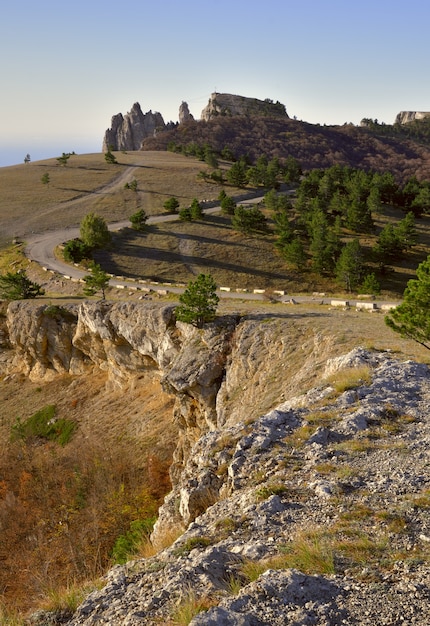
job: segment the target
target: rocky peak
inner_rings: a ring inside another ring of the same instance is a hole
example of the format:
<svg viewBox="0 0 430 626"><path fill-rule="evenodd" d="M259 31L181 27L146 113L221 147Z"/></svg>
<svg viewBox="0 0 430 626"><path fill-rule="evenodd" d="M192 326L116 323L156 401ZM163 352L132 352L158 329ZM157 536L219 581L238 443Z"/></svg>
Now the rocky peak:
<svg viewBox="0 0 430 626"><path fill-rule="evenodd" d="M206 121L218 116L239 116L246 115L269 116L279 116L288 117L286 110L284 105L278 102L274 103L269 98L263 101L255 98L251 98L235 95L215 92L211 94L208 104L203 110L201 114L201 119Z"/></svg>
<svg viewBox="0 0 430 626"><path fill-rule="evenodd" d="M157 130L165 128L165 124L161 113L149 111L144 114L142 111L139 103L135 103L129 112L124 117L121 112L113 116L111 122L111 128L106 130L103 142L103 151L106 152L109 148L115 150L140 150L143 140L148 137L153 136Z"/></svg>
<svg viewBox="0 0 430 626"><path fill-rule="evenodd" d="M406 111L402 111L396 116L395 123L404 124L409 123L416 120L422 120L430 116L430 112Z"/></svg>
<svg viewBox="0 0 430 626"><path fill-rule="evenodd" d="M179 114L178 118L180 124L194 119L193 115L190 113L189 108L187 103L183 101L180 106L179 109Z"/></svg>

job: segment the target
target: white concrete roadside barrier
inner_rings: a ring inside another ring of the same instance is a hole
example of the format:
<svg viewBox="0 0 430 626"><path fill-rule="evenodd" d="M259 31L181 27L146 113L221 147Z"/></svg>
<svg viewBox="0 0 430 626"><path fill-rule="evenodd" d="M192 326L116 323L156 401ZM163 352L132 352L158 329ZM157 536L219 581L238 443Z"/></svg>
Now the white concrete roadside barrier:
<svg viewBox="0 0 430 626"><path fill-rule="evenodd" d="M382 311L389 311L396 308L399 305L392 303L385 303L387 304L382 304L380 308L381 308Z"/></svg>
<svg viewBox="0 0 430 626"><path fill-rule="evenodd" d="M378 307L376 307L376 303L372 302L357 302L356 305L356 309L359 310L374 310Z"/></svg>
<svg viewBox="0 0 430 626"><path fill-rule="evenodd" d="M264 294L265 292L265 290L263 289L254 289L253 292L255 294Z"/></svg>
<svg viewBox="0 0 430 626"><path fill-rule="evenodd" d="M349 301L347 300L331 300L331 306L336 307L348 307L349 305Z"/></svg>
<svg viewBox="0 0 430 626"><path fill-rule="evenodd" d="M230 292L231 290L231 288L229 287L220 287L220 291L226 292Z"/></svg>

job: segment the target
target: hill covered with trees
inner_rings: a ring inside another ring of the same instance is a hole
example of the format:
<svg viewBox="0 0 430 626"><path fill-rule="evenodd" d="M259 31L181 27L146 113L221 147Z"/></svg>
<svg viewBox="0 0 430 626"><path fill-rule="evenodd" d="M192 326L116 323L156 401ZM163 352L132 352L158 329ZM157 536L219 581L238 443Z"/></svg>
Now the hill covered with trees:
<svg viewBox="0 0 430 626"><path fill-rule="evenodd" d="M348 123L342 126L321 126L283 117L231 116L220 116L206 121L186 121L172 129L159 132L156 136L145 139L142 145L142 150L169 150L185 153L189 145L208 146L216 153L237 159L245 155L252 163L262 154L282 159L293 157L299 161L305 171L317 168L327 168L336 164L380 172L390 171L401 182L415 175L419 180L430 179L430 122L426 120L416 121L406 125L390 125L380 124L375 120L367 120L365 125L358 127Z"/></svg>

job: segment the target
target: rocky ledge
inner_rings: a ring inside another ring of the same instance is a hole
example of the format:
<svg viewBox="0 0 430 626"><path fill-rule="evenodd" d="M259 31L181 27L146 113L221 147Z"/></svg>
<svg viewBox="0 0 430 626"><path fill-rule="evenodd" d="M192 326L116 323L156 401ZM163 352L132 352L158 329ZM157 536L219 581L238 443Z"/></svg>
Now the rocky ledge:
<svg viewBox="0 0 430 626"><path fill-rule="evenodd" d="M171 546L146 559L139 559L114 568L107 574L105 587L89 596L66 624L84 626L107 624L140 625L187 623L179 620L179 611L191 606L200 612L191 619L191 626L361 625L430 624L430 521L428 513L430 506L430 371L427 365L396 360L392 355L358 348L343 357L327 361L322 384L303 396L291 398L261 417L207 432L195 443L173 493L168 496L160 514L163 519L180 502L200 501L202 513L193 519Z"/></svg>

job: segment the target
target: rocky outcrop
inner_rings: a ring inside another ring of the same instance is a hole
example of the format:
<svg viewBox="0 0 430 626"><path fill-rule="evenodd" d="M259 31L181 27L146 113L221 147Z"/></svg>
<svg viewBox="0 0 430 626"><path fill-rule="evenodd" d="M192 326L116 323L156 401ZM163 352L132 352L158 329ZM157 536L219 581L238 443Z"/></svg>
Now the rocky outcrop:
<svg viewBox="0 0 430 626"><path fill-rule="evenodd" d="M404 124L409 123L416 120L422 120L430 116L430 112L406 111L402 111L396 116L395 123L400 124Z"/></svg>
<svg viewBox="0 0 430 626"><path fill-rule="evenodd" d="M342 624L385 625L401 623L428 624L430 617L430 572L427 564L430 527L428 516L430 481L429 470L430 420L428 415L430 368L425 364L396 361L391 355L358 349L326 366L330 377L342 369L367 365L372 380L337 395L329 382L322 380L320 386L303 397L288 400L255 420L208 432L193 445L175 495L177 507L185 513L189 502L199 502L201 511L197 517L190 517L182 535L169 547L150 558L137 560L109 571L105 588L90 595L67 624L71 626L89 626L94 623L131 625L175 622L176 608L200 600L207 610L195 616L190 626L279 626L292 623L331 626ZM360 423L359 430L349 428L352 422Z"/></svg>
<svg viewBox="0 0 430 626"><path fill-rule="evenodd" d="M392 354L357 348L348 354L335 357L334 346L319 335L294 336L294 320L221 318L201 330L176 321L173 306L146 302L89 302L61 307L19 301L8 306L5 331L15 354L8 370L22 371L37 381L59 375L103 369L117 388L146 375L159 377L164 389L175 397L174 417L181 431L172 471L173 488L161 508L152 537L154 546L162 545L165 532L173 527L181 535L172 545L150 558L136 560L108 571L105 588L90 594L74 614L61 620L71 626L98 624L146 624L175 623L176 607L198 600L209 610L192 618L191 625L279 626L290 623L323 626L353 623L370 626L409 623L424 626L430 622L429 518L430 494L430 416L430 368L426 364L397 360ZM259 387L261 396L276 389L281 402L272 401L270 410L258 412L259 398L252 388ZM308 356L295 371L289 366L292 351L298 349ZM336 377L346 370L350 375L347 391L336 391ZM303 393L311 365L319 371L315 386ZM31 624L59 623L58 617L39 613ZM265 387L265 378L279 378L281 387Z"/></svg>
<svg viewBox="0 0 430 626"><path fill-rule="evenodd" d="M274 103L271 99L261 100L235 95L215 92L211 94L208 104L203 110L201 114L201 119L206 121L218 116L241 116L245 115L262 116L281 116L288 119L288 116L284 105L278 102Z"/></svg>
<svg viewBox="0 0 430 626"><path fill-rule="evenodd" d="M124 116L120 113L112 117L110 129L106 130L103 142L103 151L105 152L109 149L117 151L120 150L140 150L142 142L145 138L153 136L157 131L165 129L165 124L161 113L149 111L144 114L142 111L139 103L135 103L130 111Z"/></svg>
<svg viewBox="0 0 430 626"><path fill-rule="evenodd" d="M189 121L194 119L193 115L190 113L189 108L187 103L183 101L180 106L179 109L179 114L178 118L179 120L179 124Z"/></svg>
<svg viewBox="0 0 430 626"><path fill-rule="evenodd" d="M231 338L237 323L236 317L224 317L202 330L186 324L176 323L173 306L159 305L152 303L129 303L85 302L80 305L55 306L39 305L29 302L18 301L10 304L7 311L8 340L13 348L13 358L7 369L21 372L34 381L52 380L56 376L66 374L79 375L97 369L107 373L109 386L121 389L145 374L158 377L164 390L176 398L172 418L179 427L180 433L171 470L172 480L176 482L187 460L192 445L205 433L218 427L216 403L218 392L225 374L227 359L231 349Z"/></svg>

